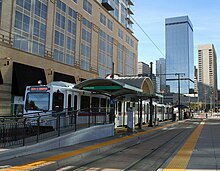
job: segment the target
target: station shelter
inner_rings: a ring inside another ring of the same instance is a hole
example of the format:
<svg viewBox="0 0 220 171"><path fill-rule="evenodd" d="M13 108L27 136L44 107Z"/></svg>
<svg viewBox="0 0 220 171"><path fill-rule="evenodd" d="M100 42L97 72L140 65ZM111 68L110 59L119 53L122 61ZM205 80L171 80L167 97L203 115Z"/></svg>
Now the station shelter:
<svg viewBox="0 0 220 171"><path fill-rule="evenodd" d="M110 96L112 106L114 106L115 99L116 100L136 102L139 102L140 107L139 108L139 112L140 116L139 121L139 127L142 128L142 100L146 100L150 98L154 98L155 96L154 86L152 80L148 77L121 77L115 76L112 78L94 78L86 80L80 83L75 85L75 89L76 88L83 90L91 91L97 93L106 94ZM127 116L132 119L133 117L133 112L131 112L131 116ZM114 109L112 114L114 115Z"/></svg>

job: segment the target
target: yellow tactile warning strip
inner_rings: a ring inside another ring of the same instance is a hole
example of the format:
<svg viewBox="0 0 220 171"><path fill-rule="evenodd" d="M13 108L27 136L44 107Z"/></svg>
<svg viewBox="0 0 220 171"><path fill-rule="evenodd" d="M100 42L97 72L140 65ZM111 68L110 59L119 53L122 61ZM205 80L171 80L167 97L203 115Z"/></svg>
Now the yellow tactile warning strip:
<svg viewBox="0 0 220 171"><path fill-rule="evenodd" d="M174 125L178 123L171 123L173 124L169 124L159 127L155 128L141 132L127 136L119 138L105 142L93 145L76 150L59 154L57 155L46 158L44 158L38 161L31 163L19 166L15 166L8 168L0 170L3 171L25 171L30 170L44 166L51 164L59 160L60 160L74 156L78 155L82 153L88 152L92 150L93 150L106 146L120 142L127 140L131 138L146 134L157 130L160 130L167 127Z"/></svg>
<svg viewBox="0 0 220 171"><path fill-rule="evenodd" d="M190 158L192 154L193 150L194 149L199 137L204 125L204 122L201 122L200 124L195 130L182 147L170 162L164 170L165 171L184 171L186 168L188 164Z"/></svg>

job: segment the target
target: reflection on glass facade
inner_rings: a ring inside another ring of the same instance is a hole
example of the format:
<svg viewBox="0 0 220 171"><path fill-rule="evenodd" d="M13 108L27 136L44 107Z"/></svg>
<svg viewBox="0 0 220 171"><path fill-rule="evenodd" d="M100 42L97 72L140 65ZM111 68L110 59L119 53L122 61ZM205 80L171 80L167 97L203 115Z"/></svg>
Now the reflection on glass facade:
<svg viewBox="0 0 220 171"><path fill-rule="evenodd" d="M33 0L35 1L27 0L17 0L16 3L15 21L14 30L15 35L14 38L14 42L13 46L19 49L30 52L42 56L44 56L45 46L46 35L46 31L47 9L48 8L47 3L49 3L45 0Z"/></svg>
<svg viewBox="0 0 220 171"><path fill-rule="evenodd" d="M135 75L136 73L134 71L134 63L135 65L134 57L134 53L128 49L126 47L125 49L125 74L128 75Z"/></svg>
<svg viewBox="0 0 220 171"><path fill-rule="evenodd" d="M80 60L81 64L80 65L81 69L88 70L88 71L90 70L91 60L91 41L92 27L92 23L89 21L87 19L83 18L82 25L82 34L81 51L81 62Z"/></svg>
<svg viewBox="0 0 220 171"><path fill-rule="evenodd" d="M178 90L177 80L173 81L169 81L169 79L176 79L179 77L176 75L168 75L170 74L181 73L185 74L180 77L188 80L181 80L180 82L181 92L182 94L189 93L189 88L193 88L193 84L190 80L194 80L194 73L193 75L194 69L193 71L194 67L193 44L193 27L190 20L189 20L188 16L184 16L182 17L168 18L165 20L166 42L166 74L168 74L166 79L168 79L167 81L167 85L170 85L170 91L175 93L179 91Z"/></svg>
<svg viewBox="0 0 220 171"><path fill-rule="evenodd" d="M102 77L106 77L109 73L110 75L112 71L113 53L113 38L105 33L104 31L100 30L99 43L99 67L98 65L99 71L99 76Z"/></svg>
<svg viewBox="0 0 220 171"><path fill-rule="evenodd" d="M164 58L160 58L160 59L156 61L156 75L157 87L156 92L159 93L164 93L166 89L166 74L165 76L166 72L166 62Z"/></svg>
<svg viewBox="0 0 220 171"><path fill-rule="evenodd" d="M118 65L117 63L118 67L118 73L119 75L123 75L123 45L119 43L118 44L118 50L117 54L118 54L117 61Z"/></svg>
<svg viewBox="0 0 220 171"><path fill-rule="evenodd" d="M66 4L59 0L57 0L56 9L56 16L54 38L54 46L55 44L54 53L54 59L57 61L73 66L75 63L75 48L76 40L75 42L76 32L76 19L77 15L76 11L66 5Z"/></svg>

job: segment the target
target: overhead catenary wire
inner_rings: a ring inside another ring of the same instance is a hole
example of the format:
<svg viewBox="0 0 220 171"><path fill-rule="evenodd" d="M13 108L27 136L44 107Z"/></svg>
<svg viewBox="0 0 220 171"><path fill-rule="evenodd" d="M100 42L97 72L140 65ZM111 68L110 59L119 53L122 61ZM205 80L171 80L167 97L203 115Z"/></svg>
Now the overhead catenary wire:
<svg viewBox="0 0 220 171"><path fill-rule="evenodd" d="M150 37L138 23L132 16L130 16L135 23L141 30L145 35L146 37L147 35L147 37L156 48L162 55L164 58L165 56L158 46L157 46L155 42L154 44L154 42Z"/></svg>

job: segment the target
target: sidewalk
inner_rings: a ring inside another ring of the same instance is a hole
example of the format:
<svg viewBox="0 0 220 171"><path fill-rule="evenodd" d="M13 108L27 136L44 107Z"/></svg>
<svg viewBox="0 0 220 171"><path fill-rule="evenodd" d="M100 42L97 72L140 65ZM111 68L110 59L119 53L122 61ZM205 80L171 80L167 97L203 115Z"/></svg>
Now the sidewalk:
<svg viewBox="0 0 220 171"><path fill-rule="evenodd" d="M220 128L220 117L215 115L211 115L213 116L208 116L208 118L204 120L204 123L201 123L201 129L199 133L197 132L200 130L195 130L191 137L189 137L179 151L177 151L174 155L170 157L167 161L159 170L160 171L162 170L167 171L177 170L198 171L215 171L220 170L220 136L219 132ZM195 145L193 145L193 141L195 141ZM195 137L198 136L198 139ZM186 157L189 156L189 158Z"/></svg>

